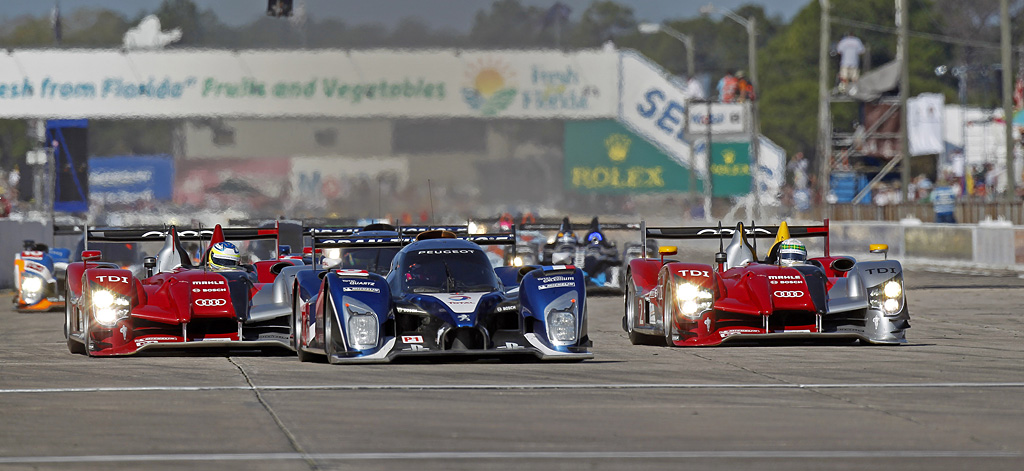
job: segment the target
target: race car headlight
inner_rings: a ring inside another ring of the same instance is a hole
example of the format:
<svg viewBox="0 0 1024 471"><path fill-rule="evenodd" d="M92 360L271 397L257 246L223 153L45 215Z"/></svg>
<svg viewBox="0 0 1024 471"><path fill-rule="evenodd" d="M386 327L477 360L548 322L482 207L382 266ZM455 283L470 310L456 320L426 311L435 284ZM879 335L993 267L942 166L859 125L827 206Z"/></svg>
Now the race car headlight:
<svg viewBox="0 0 1024 471"><path fill-rule="evenodd" d="M870 289L869 294L869 306L873 309L880 310L885 314L890 315L899 312L902 308L903 302L902 277L898 275Z"/></svg>
<svg viewBox="0 0 1024 471"><path fill-rule="evenodd" d="M685 282L676 286L675 295L678 307L681 314L690 319L697 319L701 313L711 308L713 300L713 294L710 289L701 287L689 282Z"/></svg>
<svg viewBox="0 0 1024 471"><path fill-rule="evenodd" d="M519 267L523 266L523 260L521 256L515 256L512 261L512 266L515 266Z"/></svg>
<svg viewBox="0 0 1024 471"><path fill-rule="evenodd" d="M379 325L376 316L371 312L361 310L347 303L346 308L349 314L348 323L348 339L350 347L357 349L364 349L371 348L377 345L378 333L378 329Z"/></svg>
<svg viewBox="0 0 1024 471"><path fill-rule="evenodd" d="M36 276L25 276L22 281L21 285L21 289L23 293L41 293L44 287L44 283L42 279Z"/></svg>
<svg viewBox="0 0 1024 471"><path fill-rule="evenodd" d="M118 295L106 290L97 290L92 293L92 306L95 320L99 323L106 326L113 326L120 319L127 317L130 311L130 300L126 297Z"/></svg>
<svg viewBox="0 0 1024 471"><path fill-rule="evenodd" d="M575 342L577 338L577 310L575 298L573 299L567 307L559 309L550 309L547 315L547 319L548 337L551 342L565 344Z"/></svg>

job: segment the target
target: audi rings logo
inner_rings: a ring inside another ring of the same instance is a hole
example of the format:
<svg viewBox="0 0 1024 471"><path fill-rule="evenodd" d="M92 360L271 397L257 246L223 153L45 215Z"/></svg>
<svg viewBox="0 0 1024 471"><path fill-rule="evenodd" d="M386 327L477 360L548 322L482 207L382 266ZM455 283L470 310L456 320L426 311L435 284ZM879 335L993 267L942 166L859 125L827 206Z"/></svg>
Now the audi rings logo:
<svg viewBox="0 0 1024 471"><path fill-rule="evenodd" d="M227 304L227 299L198 299L193 302L197 306L214 307L219 306L223 306Z"/></svg>
<svg viewBox="0 0 1024 471"><path fill-rule="evenodd" d="M801 291L775 291L773 296L780 298L797 298L802 297L806 294Z"/></svg>

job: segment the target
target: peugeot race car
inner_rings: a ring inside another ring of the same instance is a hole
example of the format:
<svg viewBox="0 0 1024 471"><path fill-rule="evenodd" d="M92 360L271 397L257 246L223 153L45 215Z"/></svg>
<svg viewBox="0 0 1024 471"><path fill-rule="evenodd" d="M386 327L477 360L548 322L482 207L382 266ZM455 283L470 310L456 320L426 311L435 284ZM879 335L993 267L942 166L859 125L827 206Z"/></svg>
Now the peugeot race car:
<svg viewBox="0 0 1024 471"><path fill-rule="evenodd" d="M94 250L84 250L81 261L68 265L67 304L65 311L65 334L70 352L97 356L129 355L148 349L223 346L262 347L289 347L289 309L270 305L260 301L269 298L269 289L281 265L292 265L293 261L264 260L232 269L212 270L205 265L195 267L180 241L206 241L211 245L226 240L277 239L277 229L237 228L222 229L219 225L212 230L179 230L173 227L163 230L131 229L89 229L86 233L86 246L93 241L116 242L165 240L156 257L146 258L145 265L146 273L140 277L110 262L101 261L102 253Z"/></svg>
<svg viewBox="0 0 1024 471"><path fill-rule="evenodd" d="M847 339L873 344L898 344L906 342L905 331L910 327L901 264L895 260L857 261L851 257L830 255L828 247L828 220L821 226L779 226L745 229L741 222L735 230L710 227L642 227L641 238L678 239L719 238L720 248L715 257L717 266L664 259L634 259L628 267L623 326L633 344L666 344L670 346L712 346L727 342L774 339L793 340ZM788 239L824 237L824 256L802 260L798 255L803 246ZM777 238L762 260L748 241L764 237ZM662 257L676 254L676 247L660 247ZM880 244L871 247L873 253L885 253L888 247ZM728 247L722 248L722 237L732 235ZM795 256L789 259L790 245Z"/></svg>
<svg viewBox="0 0 1024 471"><path fill-rule="evenodd" d="M631 246L620 252L616 243L606 236L605 231L616 230L635 230L639 228L639 224L629 223L601 224L595 216L589 224L572 224L566 216L559 225L539 223L523 225L523 230L557 230L556 234L549 239L542 249L539 262L547 264L572 264L583 269L588 290L610 290L618 292L622 290L623 284L622 270L624 255L634 249ZM577 237L576 229L582 231L583 237Z"/></svg>
<svg viewBox="0 0 1024 471"><path fill-rule="evenodd" d="M65 248L56 248L50 249L46 244L38 244L30 240L26 240L24 250L15 255L14 266L14 275L16 295L13 299L18 311L46 311L63 307L64 297L65 272L69 261L70 250Z"/></svg>
<svg viewBox="0 0 1024 471"><path fill-rule="evenodd" d="M582 271L572 266L492 267L480 244L515 244L515 233L460 236L450 230L429 229L411 238L403 228L394 236L316 237L317 247L400 247L385 277L367 270L339 268L321 272L299 271L296 276L294 319L297 351L302 362L323 356L331 363L387 362L400 357L448 356L532 356L544 360L579 360L592 358L587 330L585 289Z"/></svg>

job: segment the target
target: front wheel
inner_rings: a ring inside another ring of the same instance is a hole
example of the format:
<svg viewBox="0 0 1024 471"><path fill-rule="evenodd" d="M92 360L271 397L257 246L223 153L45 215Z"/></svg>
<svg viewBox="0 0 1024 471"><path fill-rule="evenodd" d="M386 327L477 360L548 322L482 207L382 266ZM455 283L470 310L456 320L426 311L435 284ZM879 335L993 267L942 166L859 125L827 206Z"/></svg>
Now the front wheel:
<svg viewBox="0 0 1024 471"><path fill-rule="evenodd" d="M64 332L68 349L73 354L87 354L84 344L72 339L72 325L77 326L77 322L73 316L73 311L74 307L70 300L70 293L69 289L65 289L65 315Z"/></svg>
<svg viewBox="0 0 1024 471"><path fill-rule="evenodd" d="M296 302L293 302L293 316L294 347L300 362L310 362L315 360L314 355L303 350L306 335L305 333L306 323L302 318L302 314Z"/></svg>
<svg viewBox="0 0 1024 471"><path fill-rule="evenodd" d="M624 299L625 304L624 327L630 342L634 345L648 345L652 344L650 336L640 333L635 330L635 326L639 323L640 308L639 306L642 301L637 297L634 285L627 277L626 289Z"/></svg>

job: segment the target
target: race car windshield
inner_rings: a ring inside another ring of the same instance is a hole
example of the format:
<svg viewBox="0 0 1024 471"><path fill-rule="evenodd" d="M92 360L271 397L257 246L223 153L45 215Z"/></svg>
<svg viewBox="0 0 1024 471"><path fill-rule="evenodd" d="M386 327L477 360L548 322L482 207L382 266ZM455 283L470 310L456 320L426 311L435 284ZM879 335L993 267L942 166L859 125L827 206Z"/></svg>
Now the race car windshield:
<svg viewBox="0 0 1024 471"><path fill-rule="evenodd" d="M411 252L406 257L398 275L402 281L405 289L413 293L419 293L493 291L498 289L498 281L491 264L484 253L480 250L462 249L446 250L422 250Z"/></svg>
<svg viewBox="0 0 1024 471"><path fill-rule="evenodd" d="M360 248L358 249L348 249L343 251L341 257L341 261L337 268L350 269L360 269L384 275L389 271L392 260L398 251L398 248Z"/></svg>

